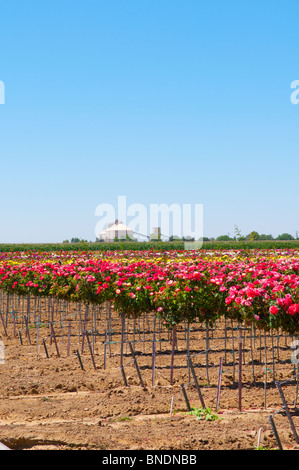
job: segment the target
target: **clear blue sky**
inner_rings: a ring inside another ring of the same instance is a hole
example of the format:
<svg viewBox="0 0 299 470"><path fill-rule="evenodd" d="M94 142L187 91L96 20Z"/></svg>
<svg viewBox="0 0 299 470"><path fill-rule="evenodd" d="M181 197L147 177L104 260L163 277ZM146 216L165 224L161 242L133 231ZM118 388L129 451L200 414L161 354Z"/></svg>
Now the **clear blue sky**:
<svg viewBox="0 0 299 470"><path fill-rule="evenodd" d="M284 231L295 235L299 229L298 206L299 106L290 103L291 82L299 79L298 58L299 29L298 19L299 1L258 1L142 0L0 0L0 79L5 85L5 104L0 106L0 146L1 168L0 203L0 242L57 242L74 237L95 240L95 208L102 203L116 205L118 196L126 195L128 204L204 204L204 235L210 237L233 232L236 224L244 235L252 230L276 236Z"/></svg>

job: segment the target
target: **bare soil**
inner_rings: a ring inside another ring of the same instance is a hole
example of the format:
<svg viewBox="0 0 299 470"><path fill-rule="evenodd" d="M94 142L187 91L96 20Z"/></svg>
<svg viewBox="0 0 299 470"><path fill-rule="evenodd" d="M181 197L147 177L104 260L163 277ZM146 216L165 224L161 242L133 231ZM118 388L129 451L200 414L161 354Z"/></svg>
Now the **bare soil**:
<svg viewBox="0 0 299 470"><path fill-rule="evenodd" d="M264 348L264 336L254 338L255 343L252 350L252 338L248 332L243 344L241 377L243 389L238 388L239 369L238 358L238 332L221 324L209 334L209 342L207 347L205 327L192 324L188 344L185 328L178 329L175 343L175 352L172 364L172 338L168 331L162 330L155 338L156 358L153 370L152 335L146 330L128 323L123 352L123 375L121 369L121 321L118 315L112 315L113 333L105 345L104 324L98 321L97 336L82 337L73 317L69 338L66 321L62 330L57 321L51 337L49 327L44 324L38 330L32 321L26 331L24 323L15 325L10 318L5 329L0 323L0 332L4 347L4 360L0 367L0 441L11 449L20 450L194 450L253 450L258 446L263 449L279 449L269 418L273 416L283 449L297 449L298 445L283 406L273 375L275 370L275 380L287 380L294 375L294 366L290 360L290 338L281 337L272 357L273 338L267 336L267 349ZM192 360L206 409L210 408L215 420L198 419L189 413L182 387L183 383L191 408L200 408L202 404L186 359L187 349ZM299 426L299 416L294 405L298 386L294 380L284 384L283 388L295 428ZM129 348L129 339L134 344L136 363ZM141 384L136 364L143 380ZM228 341L224 344L224 331ZM221 389L217 388L221 377Z"/></svg>

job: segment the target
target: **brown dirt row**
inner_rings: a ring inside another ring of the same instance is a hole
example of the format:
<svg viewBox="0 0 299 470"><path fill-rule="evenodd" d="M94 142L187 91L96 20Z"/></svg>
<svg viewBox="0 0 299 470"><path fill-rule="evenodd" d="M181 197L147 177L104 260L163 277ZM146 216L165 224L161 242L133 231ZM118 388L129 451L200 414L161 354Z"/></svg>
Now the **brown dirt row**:
<svg viewBox="0 0 299 470"><path fill-rule="evenodd" d="M267 349L263 347L264 336L255 338L253 351L248 331L243 353L241 411L239 407L238 372L238 337L236 332L233 355L231 339L224 345L224 326L220 324L216 331L210 333L208 358L206 354L206 330L194 324L190 331L189 346L198 381L206 405L218 419L210 421L199 420L188 412L181 385L184 384L191 407L200 408L201 402L186 361L186 330L178 328L176 348L171 372L172 339L165 330L161 338L157 336L154 386L152 363L152 338L149 333L147 343L143 334L127 325L127 341L124 346L123 364L127 383L126 387L120 367L121 327L119 316L114 316L112 341L106 349L106 359L104 359L104 336L91 337L95 364L95 369L86 339L84 349L77 329L73 328L68 352L66 328L62 337L57 321L55 327L57 344L50 338L50 328L40 329L38 339L36 327L31 325L29 338L23 325L21 339L12 323L8 322L6 332L0 324L1 339L4 345L5 359L0 366L0 441L12 449L25 450L53 449L140 450L254 450L258 443L262 449L277 449L277 443L268 418L273 414L283 449L296 449L298 445L285 413L278 413L282 408L281 398L273 381L273 368L276 380L286 380L294 375L294 367L290 360L290 338L281 338L274 352L274 362L272 362L271 337L267 336ZM297 383L293 381L284 385L284 392L292 413L292 417L296 430L299 423L299 418L293 405L297 391ZM134 335L137 364L145 386L141 385L128 343ZM217 393L221 357L223 361L219 407L216 411ZM232 338L233 330L226 328L227 337ZM48 358L41 339L46 339ZM80 366L77 351L79 351L84 370ZM265 366L265 352L268 360Z"/></svg>

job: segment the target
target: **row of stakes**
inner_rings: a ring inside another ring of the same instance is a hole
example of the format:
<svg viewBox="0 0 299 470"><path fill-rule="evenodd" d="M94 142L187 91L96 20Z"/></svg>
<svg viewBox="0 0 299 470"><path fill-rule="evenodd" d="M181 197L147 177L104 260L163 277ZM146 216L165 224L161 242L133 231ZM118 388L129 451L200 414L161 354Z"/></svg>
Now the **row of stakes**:
<svg viewBox="0 0 299 470"><path fill-rule="evenodd" d="M294 424L290 410L285 398L282 387L282 382L277 381L275 384L279 392L283 404L283 408L276 413L284 411L289 422L296 444L299 444L299 437ZM197 378L195 370L190 356L187 357L188 365L191 371L193 379L193 382L197 391L200 402L203 409L206 409L204 398L199 384ZM240 342L239 363L240 361L238 386L239 394L239 411L242 411L242 351L242 345ZM274 415L270 415L268 418L279 450L283 450L280 438L274 420ZM218 379L216 405L216 412L218 412L220 402L221 380L222 374L223 360L221 357L220 361ZM138 363L132 343L128 342L141 387L145 388ZM180 386L186 405L188 411L192 411L192 410L186 389L185 384L181 384ZM128 384L125 373L124 365L122 363L120 367L125 386L128 386ZM80 355L79 350L76 351L82 369L84 369ZM89 340L88 341L89 347L93 362L94 368L96 368ZM283 382L285 383L292 381L291 380Z"/></svg>
<svg viewBox="0 0 299 470"><path fill-rule="evenodd" d="M283 448L279 434L275 424L274 417L275 414L280 414L284 412L289 422L294 439L297 445L299 443L299 439L289 406L287 403L283 390L282 385L292 382L297 376L290 379L286 380L282 382L276 380L275 384L278 390L283 406L282 408L268 417L274 436L276 440L277 444L279 450L283 450ZM295 406L296 409L296 403Z"/></svg>
<svg viewBox="0 0 299 470"><path fill-rule="evenodd" d="M299 444L299 438L292 417L290 410L285 398L282 388L282 384L289 382L293 379L283 382L274 382L279 392L284 407L276 413L284 411L289 422L296 444ZM202 408L205 409L206 407L201 389L199 385L194 367L190 356L187 356L188 366L191 371L193 379L193 382L197 391ZM240 340L239 345L239 377L238 381L239 401L239 411L242 411L242 343ZM141 387L145 388L135 351L131 342L128 342L131 353L140 383ZM284 450L274 420L274 413L268 417L279 450ZM223 360L221 357L219 368L217 392L216 405L216 412L218 411L220 402L221 381L222 373ZM83 335L83 342L85 336L86 338L94 369L97 369L88 332L84 330ZM192 410L186 389L185 384L180 385L188 412ZM60 357L59 351L53 324L51 324L51 337L53 340L56 348L57 356ZM120 368L123 380L125 386L129 386L128 385L122 358L121 356L121 364ZM81 369L84 370L84 366L78 348L76 352ZM154 382L155 347L153 342L153 376L152 383L154 384ZM28 323L25 317L26 334L31 344ZM46 339L42 340L47 359L49 356L46 344ZM21 333L19 330L19 336L21 344L23 344ZM69 347L70 331L69 329L68 342L68 354L69 352ZM107 342L105 340L105 351L104 358L106 358L106 346ZM106 365L106 359L104 359L104 369Z"/></svg>
<svg viewBox="0 0 299 470"><path fill-rule="evenodd" d="M198 382L195 370L190 356L188 354L187 358L188 370L192 372L193 382L197 391L202 407L206 408L200 386ZM242 411L242 342L240 339L239 344L239 375L238 379L239 401L239 410ZM90 340L90 333L86 330L82 332L82 352L84 348L84 338L86 338L94 370L98 369L97 368ZM141 387L145 388L135 352L132 342L129 341L128 343ZM216 411L218 411L220 400L221 383L223 360L221 357L219 367L216 406ZM155 347L155 338L153 339L152 354L152 385L155 386L155 358L156 354ZM121 342L121 361L120 368L123 380L125 386L128 386L123 361L123 339ZM54 342L56 350L57 356L60 357L59 349L53 324L51 322L51 335L47 338ZM191 411L190 403L187 394L185 384L181 384L181 388L188 411ZM173 344L171 358L171 386L173 383L173 367L174 355L175 337L173 337ZM107 337L107 333L106 331L104 347L104 370L106 367ZM82 359L78 348L75 352L82 370L84 370ZM27 335L30 345L31 343L28 323L25 316L26 337ZM48 351L45 337L42 341L47 359L50 357ZM69 355L70 343L70 324L69 326L68 334L67 355ZM18 331L20 342L22 345L23 343L21 331ZM191 385L190 380L188 385Z"/></svg>

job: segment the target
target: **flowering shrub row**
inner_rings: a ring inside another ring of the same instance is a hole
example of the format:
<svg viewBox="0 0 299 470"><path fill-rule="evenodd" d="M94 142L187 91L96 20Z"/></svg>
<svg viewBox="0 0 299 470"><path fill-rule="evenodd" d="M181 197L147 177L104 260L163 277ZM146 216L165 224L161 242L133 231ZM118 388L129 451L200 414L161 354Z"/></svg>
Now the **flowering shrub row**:
<svg viewBox="0 0 299 470"><path fill-rule="evenodd" d="M24 296L50 296L68 300L95 303L111 302L116 311L129 315L139 315L147 311L155 311L167 326L171 327L185 320L189 322L196 320L207 322L211 325L219 318L225 316L242 323L253 324L262 329L280 329L291 334L299 332L299 250L287 250L241 250L215 251L201 250L197 252L177 251L160 252L155 251L91 252L32 252L4 253L0 254L0 288L9 293Z"/></svg>

